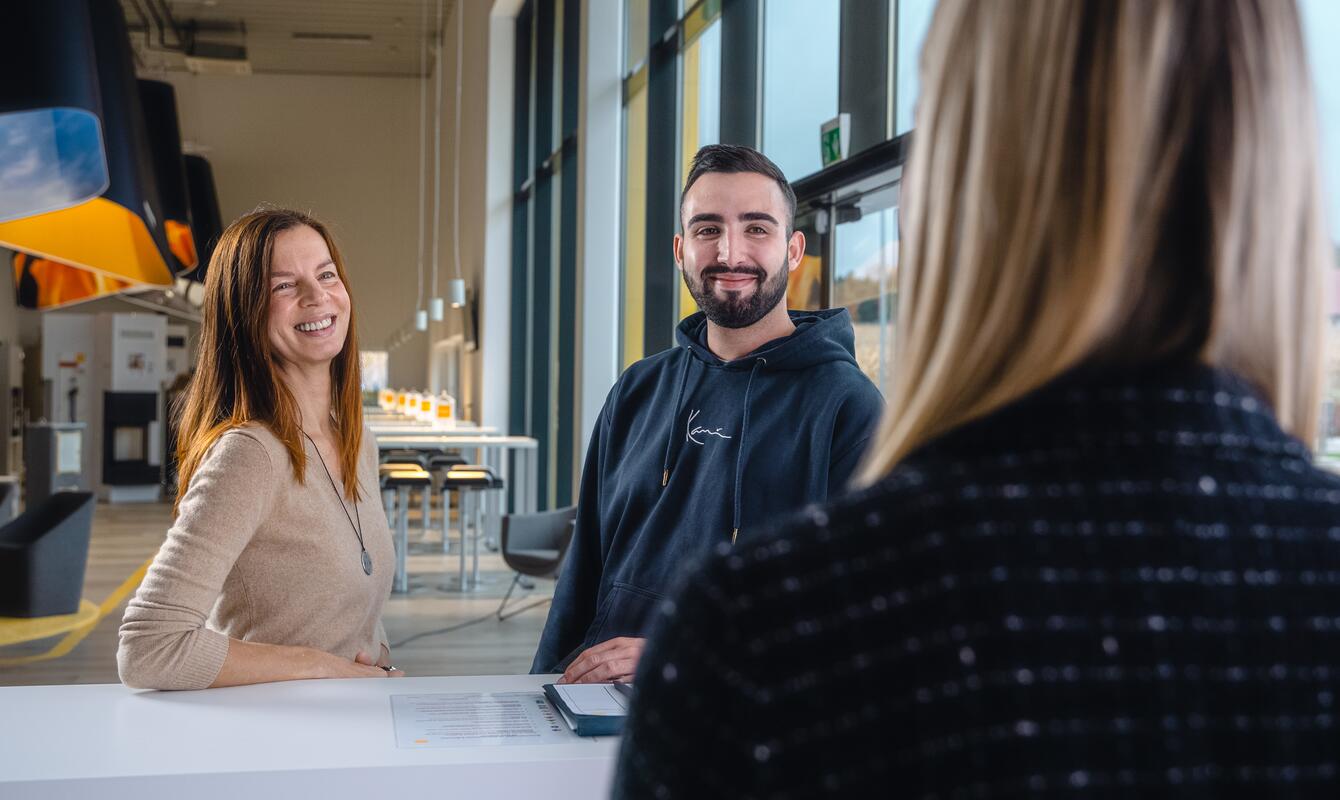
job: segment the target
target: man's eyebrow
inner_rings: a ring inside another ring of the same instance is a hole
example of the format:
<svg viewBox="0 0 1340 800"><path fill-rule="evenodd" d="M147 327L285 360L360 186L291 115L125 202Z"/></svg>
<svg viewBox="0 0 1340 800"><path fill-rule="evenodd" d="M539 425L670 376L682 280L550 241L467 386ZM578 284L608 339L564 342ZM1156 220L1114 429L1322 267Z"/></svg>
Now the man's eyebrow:
<svg viewBox="0 0 1340 800"><path fill-rule="evenodd" d="M691 217L686 223L686 227L690 227L699 222L712 222L719 223L724 222L724 216L714 213L699 213Z"/></svg>
<svg viewBox="0 0 1340 800"><path fill-rule="evenodd" d="M776 225L780 224L777 219L767 212L753 211L755 212L746 212L739 215L738 219L743 222L748 221L765 221Z"/></svg>

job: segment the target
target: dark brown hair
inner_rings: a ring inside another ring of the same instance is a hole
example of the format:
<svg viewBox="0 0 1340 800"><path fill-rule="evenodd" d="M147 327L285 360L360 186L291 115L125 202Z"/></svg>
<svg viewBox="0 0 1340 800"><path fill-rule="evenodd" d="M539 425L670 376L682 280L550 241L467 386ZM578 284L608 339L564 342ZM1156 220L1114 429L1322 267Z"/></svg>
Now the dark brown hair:
<svg viewBox="0 0 1340 800"><path fill-rule="evenodd" d="M796 199L793 189L778 166L760 152L748 146L723 144L715 144L701 147L694 157L681 194L681 214L684 198L692 186L702 175L710 173L755 173L763 175L775 181L781 190L787 206L786 228L788 236L793 231L796 208Z"/></svg>

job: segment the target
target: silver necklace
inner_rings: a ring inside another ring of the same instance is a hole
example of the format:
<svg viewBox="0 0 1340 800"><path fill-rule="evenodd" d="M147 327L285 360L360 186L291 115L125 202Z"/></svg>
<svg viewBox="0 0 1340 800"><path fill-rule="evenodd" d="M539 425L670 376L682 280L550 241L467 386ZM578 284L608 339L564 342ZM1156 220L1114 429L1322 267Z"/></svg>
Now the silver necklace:
<svg viewBox="0 0 1340 800"><path fill-rule="evenodd" d="M364 544L364 540L361 528L361 518L358 518L358 510L356 502L354 506L354 517L350 516L343 497L333 480L333 476L326 465L318 447L310 435L304 429L303 434L312 445L324 470L340 504L345 513L348 520L356 535L360 548L362 569L368 575L372 575L372 559ZM358 521L356 525L355 521L356 517Z"/></svg>

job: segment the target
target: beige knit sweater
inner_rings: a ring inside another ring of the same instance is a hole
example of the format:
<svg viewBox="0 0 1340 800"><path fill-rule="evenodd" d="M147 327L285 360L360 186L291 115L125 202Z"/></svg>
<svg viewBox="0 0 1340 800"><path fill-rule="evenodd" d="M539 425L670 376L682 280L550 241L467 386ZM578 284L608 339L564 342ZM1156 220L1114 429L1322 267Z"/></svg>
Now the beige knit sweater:
<svg viewBox="0 0 1340 800"><path fill-rule="evenodd" d="M206 455L180 503L178 517L125 614L117 657L121 681L136 688L193 689L208 687L215 680L227 656L229 639L311 647L351 659L361 650L376 658L387 641L380 617L392 583L395 561L393 541L379 497L376 441L366 428L357 471L362 498L357 507L364 540L374 565L370 577L362 569L358 540L314 448L304 440L307 456L304 485L295 481L289 457L279 440L263 426L253 424L226 432Z"/></svg>

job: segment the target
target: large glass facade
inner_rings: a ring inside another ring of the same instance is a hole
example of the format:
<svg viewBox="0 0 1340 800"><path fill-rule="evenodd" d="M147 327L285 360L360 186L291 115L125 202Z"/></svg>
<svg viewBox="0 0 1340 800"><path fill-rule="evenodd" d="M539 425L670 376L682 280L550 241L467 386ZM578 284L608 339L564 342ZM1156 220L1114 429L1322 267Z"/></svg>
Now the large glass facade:
<svg viewBox="0 0 1340 800"><path fill-rule="evenodd" d="M912 130L915 103L919 89L919 66L920 52L933 15L935 0L897 0L897 33L895 93L896 112L895 133L900 135Z"/></svg>
<svg viewBox="0 0 1340 800"><path fill-rule="evenodd" d="M577 152L580 3L575 0L527 0L517 18L514 112L512 275L511 368L509 383L509 429L538 439L539 507L569 504L573 490L576 310L576 264Z"/></svg>
<svg viewBox="0 0 1340 800"><path fill-rule="evenodd" d="M835 237L836 255L833 272L832 306L847 308L853 322L857 363L865 374L883 391L887 392L891 369L896 323L897 248L896 183L845 202L839 208Z"/></svg>
<svg viewBox="0 0 1340 800"><path fill-rule="evenodd" d="M821 170L820 127L838 114L841 4L837 2L815 2L811 0L764 0L763 7L763 107L762 150L792 181Z"/></svg>
<svg viewBox="0 0 1340 800"><path fill-rule="evenodd" d="M683 93L680 141L680 186L686 178L694 156L700 147L719 142L721 91L721 22L717 20L705 24L684 48L681 59L682 72L681 83ZM697 311L697 306L683 281L679 279L678 306L677 317L682 318Z"/></svg>
<svg viewBox="0 0 1340 800"><path fill-rule="evenodd" d="M647 91L644 83L626 100L624 118L624 223L621 227L624 241L622 279L621 362L624 368L643 357L643 344L645 284L647 141Z"/></svg>

